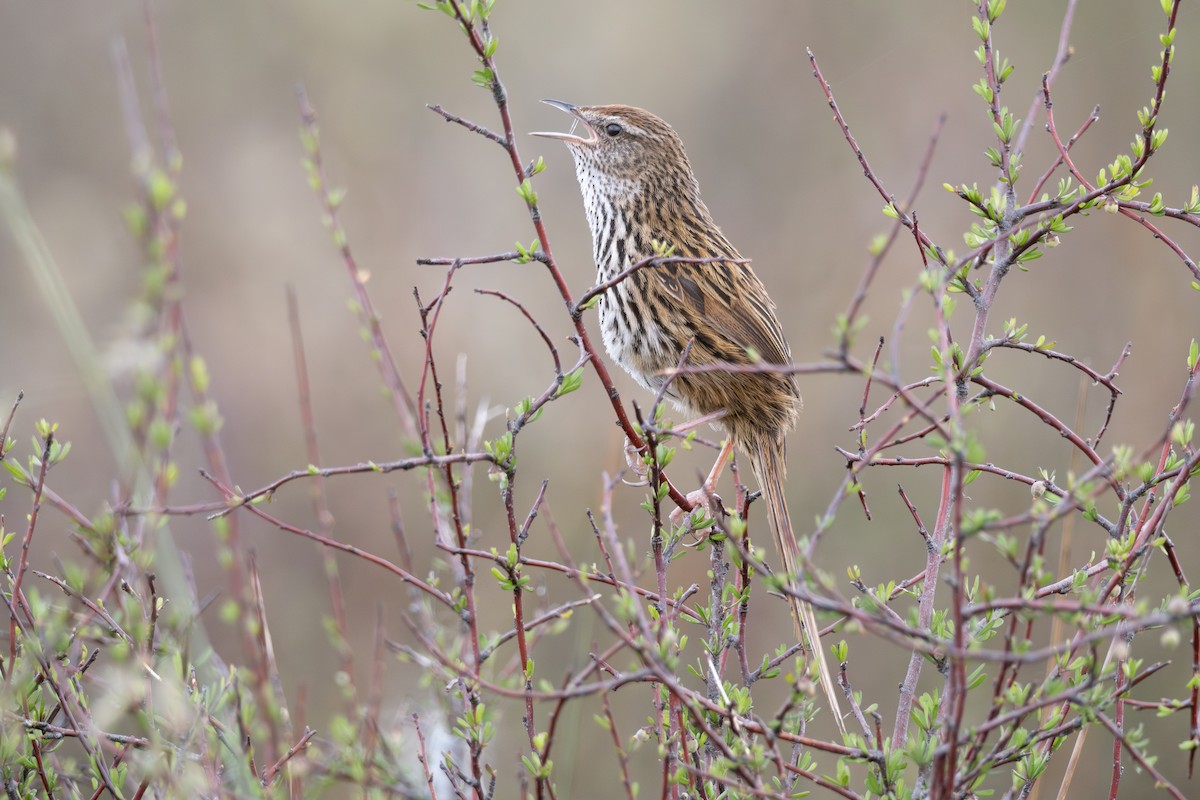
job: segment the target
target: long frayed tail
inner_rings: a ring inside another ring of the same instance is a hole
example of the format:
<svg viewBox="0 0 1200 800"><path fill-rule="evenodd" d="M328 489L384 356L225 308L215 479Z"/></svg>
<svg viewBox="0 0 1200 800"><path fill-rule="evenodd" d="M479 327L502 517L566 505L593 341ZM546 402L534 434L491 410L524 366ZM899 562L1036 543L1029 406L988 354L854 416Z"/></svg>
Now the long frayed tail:
<svg viewBox="0 0 1200 800"><path fill-rule="evenodd" d="M769 520L783 564L784 572L798 581L802 575L800 550L791 525L783 489L783 481L786 469L782 443L765 442L754 448L747 448L766 503ZM846 734L836 687L819 639L819 629L812 606L807 602L790 596L796 639L802 643L807 641L810 657L815 659L820 683L840 732Z"/></svg>

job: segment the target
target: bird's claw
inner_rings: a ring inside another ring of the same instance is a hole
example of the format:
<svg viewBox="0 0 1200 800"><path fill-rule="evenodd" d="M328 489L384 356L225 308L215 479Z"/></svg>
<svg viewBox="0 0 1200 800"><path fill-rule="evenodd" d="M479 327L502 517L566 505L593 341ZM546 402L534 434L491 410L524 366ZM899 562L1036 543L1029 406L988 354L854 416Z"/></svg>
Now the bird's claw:
<svg viewBox="0 0 1200 800"><path fill-rule="evenodd" d="M676 508L670 515L671 525L677 528L686 524L689 531L697 531L711 526L714 520L724 517L727 513L722 500L714 491L707 487L702 487L690 493L685 498L693 505L692 510L687 511L682 508ZM701 516L697 517L698 511Z"/></svg>
<svg viewBox="0 0 1200 800"><path fill-rule="evenodd" d="M625 440L624 452L628 468L633 474L637 476L636 480L622 480L626 485L635 486L643 486L647 484L648 467L640 451L633 444L629 439Z"/></svg>

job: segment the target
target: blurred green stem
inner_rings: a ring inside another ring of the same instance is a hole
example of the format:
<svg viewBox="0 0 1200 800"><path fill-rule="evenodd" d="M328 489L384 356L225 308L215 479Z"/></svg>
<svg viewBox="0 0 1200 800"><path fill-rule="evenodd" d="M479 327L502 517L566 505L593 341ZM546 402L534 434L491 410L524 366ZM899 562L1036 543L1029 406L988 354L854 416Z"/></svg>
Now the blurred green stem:
<svg viewBox="0 0 1200 800"><path fill-rule="evenodd" d="M0 163L0 215L11 231L19 252L35 279L47 306L67 345L118 465L132 475L132 499L136 505L145 505L153 484L129 429L120 402L103 366L103 359L90 336L58 266L35 221L9 165ZM170 593L181 599L190 596L179 557L166 525L158 529L154 539L155 569ZM197 625L193 633L202 634Z"/></svg>

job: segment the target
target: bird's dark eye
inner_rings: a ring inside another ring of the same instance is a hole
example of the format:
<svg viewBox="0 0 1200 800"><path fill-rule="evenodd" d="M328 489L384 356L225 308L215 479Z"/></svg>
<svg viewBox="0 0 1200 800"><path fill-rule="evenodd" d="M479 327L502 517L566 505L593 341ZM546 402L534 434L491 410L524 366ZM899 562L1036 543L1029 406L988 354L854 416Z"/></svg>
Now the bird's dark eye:
<svg viewBox="0 0 1200 800"><path fill-rule="evenodd" d="M611 137L616 137L622 132L622 128L619 124L615 123L609 123L605 128L606 133Z"/></svg>

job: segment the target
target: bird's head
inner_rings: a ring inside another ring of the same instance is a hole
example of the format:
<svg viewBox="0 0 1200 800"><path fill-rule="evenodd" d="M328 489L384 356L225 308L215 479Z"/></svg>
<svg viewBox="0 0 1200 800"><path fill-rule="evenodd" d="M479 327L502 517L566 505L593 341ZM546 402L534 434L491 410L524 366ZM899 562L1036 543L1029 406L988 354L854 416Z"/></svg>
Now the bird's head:
<svg viewBox="0 0 1200 800"><path fill-rule="evenodd" d="M556 100L545 100L548 104L572 115L575 120L568 132L536 132L531 135L561 140L566 144L575 161L580 182L584 182L586 176L622 183L694 183L690 166L680 139L670 125L650 112L626 105L579 106Z"/></svg>

